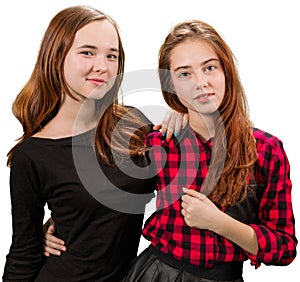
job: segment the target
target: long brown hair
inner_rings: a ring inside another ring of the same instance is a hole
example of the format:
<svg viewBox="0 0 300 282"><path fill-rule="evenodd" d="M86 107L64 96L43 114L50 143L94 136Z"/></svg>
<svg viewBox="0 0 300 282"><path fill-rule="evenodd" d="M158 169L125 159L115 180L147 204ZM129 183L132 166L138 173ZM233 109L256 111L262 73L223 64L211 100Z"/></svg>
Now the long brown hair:
<svg viewBox="0 0 300 282"><path fill-rule="evenodd" d="M218 153L225 150L225 162L221 172L220 177L216 183L216 172L209 173L205 182L213 186L208 188L210 192L209 197L216 203L223 205L233 205L246 197L249 180L252 176L254 164L257 158L256 149L256 144L252 129L252 125L249 118L248 105L244 90L241 83L235 63L235 58L232 52L225 42L215 29L206 23L198 20L191 20L175 25L166 38L160 49L159 56L159 75L164 99L169 106L175 110L182 113L188 113L187 109L180 101L177 95L174 95L170 72L165 70L170 70L170 53L177 45L188 40L200 40L209 43L215 51L222 65L225 77L226 85L224 98L218 109L220 117L216 125L216 135L214 141L214 146L211 166L218 167Z"/></svg>
<svg viewBox="0 0 300 282"><path fill-rule="evenodd" d="M86 25L94 21L107 20L114 26L118 34L119 50L118 68L117 77L113 86L101 101L96 105L106 105L105 111L101 115L97 128L95 144L98 153L105 163L110 164L114 163L110 152L111 140L111 136L116 124L120 118L129 119L131 122L136 121L135 127L140 128L132 137L132 132L124 128L119 128L121 138L131 140L128 149L121 145L114 149L118 151L133 155L143 148L146 127L139 119L133 118L133 114L129 115L125 115L129 110L118 103L118 92L123 78L125 54L120 36L119 29L116 23L112 18L100 11L91 7L85 6L73 6L60 11L51 21L43 37L38 54L36 63L30 78L23 88L17 96L13 104L12 109L13 113L23 126L23 135L15 146L8 152L8 165L10 165L13 153L19 144L42 129L58 112L62 98L62 93L76 99L70 92L64 77L63 67L66 56L73 43L77 31Z"/></svg>

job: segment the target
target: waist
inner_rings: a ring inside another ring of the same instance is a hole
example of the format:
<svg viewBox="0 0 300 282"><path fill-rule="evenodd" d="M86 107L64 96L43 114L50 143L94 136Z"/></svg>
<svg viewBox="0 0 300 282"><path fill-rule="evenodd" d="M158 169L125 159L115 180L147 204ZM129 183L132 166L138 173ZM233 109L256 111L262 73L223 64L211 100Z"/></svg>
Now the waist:
<svg viewBox="0 0 300 282"><path fill-rule="evenodd" d="M109 264L106 262L108 258L96 261L90 261L86 260L82 257L76 257L71 255L64 251L61 256L50 256L42 267L35 281L38 282L54 282L65 281L80 282L84 281L86 282L115 281L119 281L120 277L123 276L127 269L130 262L120 258L117 260L111 260ZM114 280L115 277L119 278ZM117 258L115 255L114 258Z"/></svg>
<svg viewBox="0 0 300 282"><path fill-rule="evenodd" d="M196 276L208 279L225 281L223 280L234 280L242 277L243 269L243 261L231 262L216 262L212 268L206 268L198 266L182 261L178 260L174 258L169 254L165 254L160 251L156 248L151 245L148 250L153 254L159 257L159 259L163 262L183 271L188 272Z"/></svg>

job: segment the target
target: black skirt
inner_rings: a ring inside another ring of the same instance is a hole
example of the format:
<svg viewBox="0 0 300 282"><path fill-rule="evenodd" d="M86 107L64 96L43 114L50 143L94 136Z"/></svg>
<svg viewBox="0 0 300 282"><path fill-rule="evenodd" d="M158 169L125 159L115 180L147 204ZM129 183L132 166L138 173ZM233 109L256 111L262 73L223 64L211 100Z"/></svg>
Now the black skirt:
<svg viewBox="0 0 300 282"><path fill-rule="evenodd" d="M186 263L177 260L168 255L162 253L152 246L150 246L139 255L133 262L129 271L122 282L215 282L219 281L228 282L243 282L242 274L243 262L225 263L220 263L211 269L207 269L199 267Z"/></svg>

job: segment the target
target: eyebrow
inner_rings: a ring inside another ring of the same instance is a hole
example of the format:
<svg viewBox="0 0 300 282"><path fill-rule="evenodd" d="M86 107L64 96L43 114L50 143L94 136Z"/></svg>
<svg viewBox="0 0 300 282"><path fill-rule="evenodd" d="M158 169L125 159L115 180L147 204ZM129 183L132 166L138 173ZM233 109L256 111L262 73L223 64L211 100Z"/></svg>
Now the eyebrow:
<svg viewBox="0 0 300 282"><path fill-rule="evenodd" d="M93 45L85 44L86 45L82 45L77 48L80 49L87 48L95 50L98 49L97 47ZM118 48L110 47L112 48L109 48L110 51L116 52L120 53L119 52Z"/></svg>
<svg viewBox="0 0 300 282"><path fill-rule="evenodd" d="M191 65L183 65L185 66L180 66L175 68L173 71L175 72L181 69L186 69L191 68ZM219 63L219 59L215 58L211 58L207 60L202 63L201 62L201 66L205 65L210 62L213 61L218 61Z"/></svg>

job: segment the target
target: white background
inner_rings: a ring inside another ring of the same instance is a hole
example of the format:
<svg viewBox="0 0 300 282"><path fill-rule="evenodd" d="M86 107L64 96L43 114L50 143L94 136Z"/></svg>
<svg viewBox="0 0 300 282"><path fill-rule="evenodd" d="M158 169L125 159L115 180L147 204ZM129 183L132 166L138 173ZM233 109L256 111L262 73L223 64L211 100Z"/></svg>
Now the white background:
<svg viewBox="0 0 300 282"><path fill-rule="evenodd" d="M188 0L184 1L174 0L129 1L107 0L64 1L54 0L32 1L34 0L2 2L0 19L1 41L0 47L1 77L0 126L1 130L0 163L0 222L1 226L0 239L0 267L1 275L11 240L11 227L9 185L9 170L6 166L6 154L21 134L21 127L11 112L11 105L15 97L29 77L33 68L42 36L51 18L60 10L70 5L81 4L92 5L113 17L119 24L126 55L126 72L147 69L156 69L158 49L173 23L188 19L200 19L208 22L221 33L237 57L240 74L249 101L251 118L255 126L271 133L282 139L291 164L291 176L293 183L293 199L297 233L299 233L300 212L298 203L300 194L299 189L300 183L299 179L300 159L297 143L299 114L298 98L300 94L299 87L300 46L299 39L300 18L296 0L275 1L261 0L244 1L234 0L218 1ZM297 281L296 272L300 265L300 259L298 256L291 265L283 267L263 266L256 270L250 264L248 260L245 264L244 277L246 282L255 281ZM143 105L163 104L159 92L151 92L143 101ZM147 246L147 241L141 240L140 251ZM139 104L141 100L138 96L135 102Z"/></svg>

